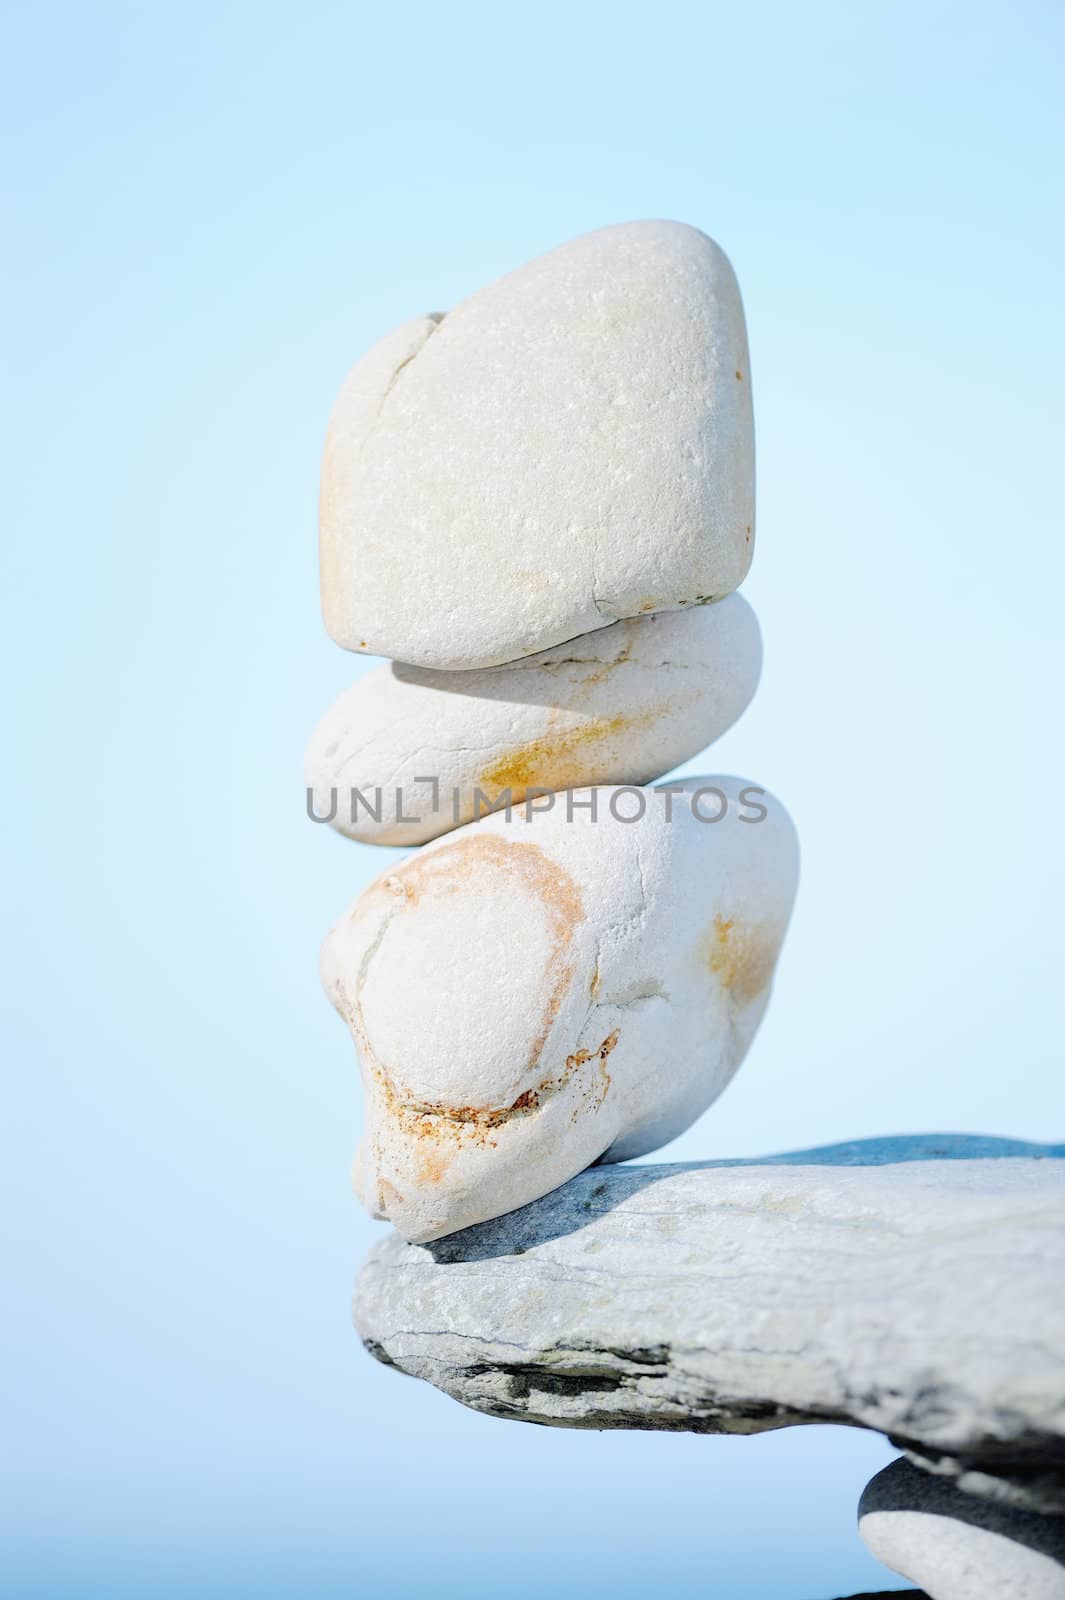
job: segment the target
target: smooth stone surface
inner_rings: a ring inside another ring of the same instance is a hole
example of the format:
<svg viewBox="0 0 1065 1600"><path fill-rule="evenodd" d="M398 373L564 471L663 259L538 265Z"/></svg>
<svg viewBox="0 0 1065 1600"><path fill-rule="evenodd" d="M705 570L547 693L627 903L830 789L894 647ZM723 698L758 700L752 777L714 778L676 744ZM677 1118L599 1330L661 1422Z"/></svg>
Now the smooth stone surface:
<svg viewBox="0 0 1065 1600"><path fill-rule="evenodd" d="M731 266L716 244L694 228L671 221L643 221L600 229L552 250L476 293L448 313L416 318L389 334L356 365L341 390L328 429L322 468L320 546L323 616L331 636L344 647L439 669L481 668L528 655L626 617L706 603L737 589L749 569L754 539L754 451L749 364L742 303Z"/></svg>
<svg viewBox="0 0 1065 1600"><path fill-rule="evenodd" d="M1006 1154L965 1159L973 1142L931 1134L913 1140L869 1141L865 1165L856 1146L791 1154L766 1161L612 1167L585 1172L534 1205L431 1246L412 1246L393 1234L374 1247L358 1279L357 1329L375 1355L489 1414L562 1426L643 1428L743 1433L807 1422L841 1422L879 1430L907 1449L947 1456L961 1467L1050 1487L1065 1445L1065 1163L1062 1148L1002 1144ZM962 1159L936 1159L947 1148Z"/></svg>
<svg viewBox="0 0 1065 1600"><path fill-rule="evenodd" d="M922 1586L933 1600L1065 1600L1065 1517L1020 1511L965 1492L948 1482L919 1470L907 1461L897 1461L876 1476L866 1488L859 1506L859 1532L873 1555L891 1569Z"/></svg>
<svg viewBox="0 0 1065 1600"><path fill-rule="evenodd" d="M356 1164L356 1188L365 1205L411 1239L432 1239L521 1206L598 1160L616 1161L654 1149L680 1132L721 1092L744 1056L765 1009L797 882L798 850L793 826L778 801L742 778L694 778L665 790L599 788L546 797L547 810L494 815L435 841L379 878L328 935L322 954L323 985L355 1037L366 1091L368 1124Z"/></svg>
<svg viewBox="0 0 1065 1600"><path fill-rule="evenodd" d="M755 614L738 593L712 606L629 620L496 669L446 674L393 663L372 671L342 694L311 736L304 772L316 813L352 839L392 846L415 846L484 814L508 792L518 804L530 789L564 790L604 784L647 784L704 749L737 720L755 693L761 666L761 639Z"/></svg>

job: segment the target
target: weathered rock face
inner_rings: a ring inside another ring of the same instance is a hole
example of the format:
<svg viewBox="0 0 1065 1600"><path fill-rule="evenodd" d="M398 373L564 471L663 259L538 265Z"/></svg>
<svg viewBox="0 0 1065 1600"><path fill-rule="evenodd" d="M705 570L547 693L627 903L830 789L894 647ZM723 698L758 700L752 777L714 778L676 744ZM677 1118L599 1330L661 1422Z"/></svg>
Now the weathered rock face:
<svg viewBox="0 0 1065 1600"><path fill-rule="evenodd" d="M720 1093L741 1061L761 1019L796 888L799 856L793 826L774 797L740 778L689 779L666 790L600 788L549 797L550 810L492 816L437 840L378 879L328 935L321 957L324 988L354 1034L366 1089L368 1126L357 1160L356 1187L367 1206L412 1239L431 1239L523 1205L600 1159L613 1162L653 1149L681 1131Z"/></svg>
<svg viewBox="0 0 1065 1600"><path fill-rule="evenodd" d="M490 1414L562 1426L651 1428L745 1433L797 1423L835 1421L880 1430L942 1471L969 1474L973 1486L1065 1504L1065 1160L1032 1158L1054 1149L927 1136L782 1157L769 1162L596 1168L526 1208L431 1246L411 1246L393 1235L375 1246L360 1275L356 1304L357 1327L373 1354ZM976 1147L975 1159L928 1159L938 1153L966 1155Z"/></svg>
<svg viewBox="0 0 1065 1600"><path fill-rule="evenodd" d="M305 770L316 813L352 839L392 846L419 845L487 811L507 792L517 804L536 788L557 791L606 784L645 784L685 761L717 739L742 713L755 693L761 665L761 640L754 612L739 594L715 605L626 621L496 669L448 674L391 663L366 675L340 697L314 732L307 751Z"/></svg>
<svg viewBox="0 0 1065 1600"><path fill-rule="evenodd" d="M903 1461L897 1461L875 1477L866 1488L859 1507L859 1532L872 1553L889 1568L922 1585L930 1600L1065 1600L1065 1516L1022 1511L966 1492Z"/></svg>
<svg viewBox="0 0 1065 1600"><path fill-rule="evenodd" d="M530 654L626 617L706 603L732 592L746 576L754 546L754 464L750 377L743 311L734 273L718 246L697 230L677 222L646 221L605 228L565 244L483 289L447 314L416 318L387 336L353 368L330 421L322 469L320 543L323 615L333 639L348 648L442 670L484 667Z"/></svg>

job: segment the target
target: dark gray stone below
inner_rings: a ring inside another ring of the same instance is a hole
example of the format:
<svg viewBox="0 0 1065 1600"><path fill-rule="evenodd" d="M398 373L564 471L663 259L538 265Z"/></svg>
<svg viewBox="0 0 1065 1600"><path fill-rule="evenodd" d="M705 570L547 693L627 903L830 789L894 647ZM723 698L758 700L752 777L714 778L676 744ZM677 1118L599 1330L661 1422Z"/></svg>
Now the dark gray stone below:
<svg viewBox="0 0 1065 1600"><path fill-rule="evenodd" d="M925 1591L913 1589L898 1590L866 1592L848 1597L841 1597L841 1600L930 1600Z"/></svg>
<svg viewBox="0 0 1065 1600"><path fill-rule="evenodd" d="M1026 1511L964 1492L951 1482L921 1471L905 1460L899 1460L874 1477L863 1493L859 1508L859 1531L873 1555L906 1578L921 1583L932 1600L1064 1600L1065 1594L1065 1516Z"/></svg>

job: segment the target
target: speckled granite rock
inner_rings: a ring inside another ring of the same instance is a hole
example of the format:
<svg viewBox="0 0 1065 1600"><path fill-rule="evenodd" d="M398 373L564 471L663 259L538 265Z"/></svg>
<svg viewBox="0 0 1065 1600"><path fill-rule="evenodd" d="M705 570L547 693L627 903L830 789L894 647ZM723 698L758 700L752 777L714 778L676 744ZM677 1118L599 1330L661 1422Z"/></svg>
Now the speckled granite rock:
<svg viewBox="0 0 1065 1600"><path fill-rule="evenodd" d="M766 1161L596 1168L521 1210L429 1246L410 1246L394 1235L377 1244L360 1273L356 1324L371 1353L483 1412L554 1425L747 1433L796 1423L834 1421L876 1429L941 1471L968 1474L971 1485L1052 1504L1061 1491L1065 1427L1065 1173L1064 1148L950 1136L920 1136L795 1153Z"/></svg>
<svg viewBox="0 0 1065 1600"><path fill-rule="evenodd" d="M922 1585L931 1600L1065 1600L1065 1516L1026 1512L967 1493L900 1460L877 1475L866 1488L859 1506L859 1532L871 1552L889 1568Z"/></svg>

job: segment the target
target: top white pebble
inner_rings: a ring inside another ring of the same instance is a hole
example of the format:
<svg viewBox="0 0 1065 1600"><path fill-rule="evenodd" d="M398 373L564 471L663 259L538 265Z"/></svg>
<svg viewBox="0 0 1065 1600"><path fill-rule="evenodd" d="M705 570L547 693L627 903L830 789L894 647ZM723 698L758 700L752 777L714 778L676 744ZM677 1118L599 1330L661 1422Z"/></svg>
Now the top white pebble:
<svg viewBox="0 0 1065 1600"><path fill-rule="evenodd" d="M352 370L341 391L329 425L322 470L320 540L323 615L331 637L346 648L434 668L458 670L501 664L631 616L705 603L734 591L749 570L754 538L754 449L749 366L742 304L732 267L716 243L694 228L675 222L645 221L604 228L563 245L479 291L445 316L418 317L382 339Z"/></svg>

